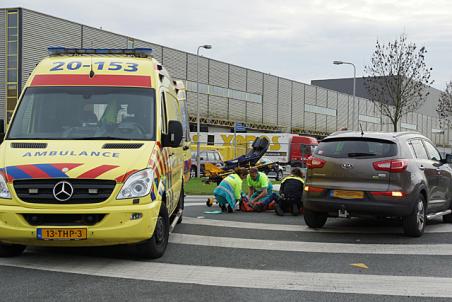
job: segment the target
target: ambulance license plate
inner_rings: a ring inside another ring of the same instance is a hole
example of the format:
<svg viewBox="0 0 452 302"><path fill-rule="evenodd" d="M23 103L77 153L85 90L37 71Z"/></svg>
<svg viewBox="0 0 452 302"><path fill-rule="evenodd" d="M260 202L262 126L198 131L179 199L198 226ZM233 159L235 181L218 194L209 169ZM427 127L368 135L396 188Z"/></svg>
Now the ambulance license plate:
<svg viewBox="0 0 452 302"><path fill-rule="evenodd" d="M363 199L364 197L364 192L360 191L356 191L338 190L333 190L332 195L333 197L343 199Z"/></svg>
<svg viewBox="0 0 452 302"><path fill-rule="evenodd" d="M37 239L40 240L83 240L87 239L87 228L37 228Z"/></svg>

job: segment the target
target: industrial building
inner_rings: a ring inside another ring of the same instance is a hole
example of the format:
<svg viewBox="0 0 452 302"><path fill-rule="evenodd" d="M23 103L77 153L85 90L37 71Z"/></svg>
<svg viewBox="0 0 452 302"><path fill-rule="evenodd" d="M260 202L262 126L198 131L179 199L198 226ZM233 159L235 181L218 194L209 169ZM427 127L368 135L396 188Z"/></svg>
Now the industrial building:
<svg viewBox="0 0 452 302"><path fill-rule="evenodd" d="M356 128L360 124L365 131L391 131L392 126L387 118L382 118L372 102L362 97L356 97L355 104L350 94L303 83L205 57L199 57L199 98L202 129L212 131L229 131L236 121L242 123L248 131L266 131L304 133L319 136L324 136L340 128L351 128L354 119ZM98 48L123 48L146 47L152 48L155 56L169 71L174 78L185 81L187 88L187 95L190 119L192 123L196 123L196 98L197 60L196 55L150 42L77 23L23 8L1 8L0 13L0 24L5 24L5 30L0 31L0 118L9 119L16 104L18 96L30 73L38 62L47 55L47 47L52 46ZM401 121L400 130L416 130L431 138L438 145L449 145L449 135L448 130L441 134L439 121L436 115L417 112L409 114Z"/></svg>

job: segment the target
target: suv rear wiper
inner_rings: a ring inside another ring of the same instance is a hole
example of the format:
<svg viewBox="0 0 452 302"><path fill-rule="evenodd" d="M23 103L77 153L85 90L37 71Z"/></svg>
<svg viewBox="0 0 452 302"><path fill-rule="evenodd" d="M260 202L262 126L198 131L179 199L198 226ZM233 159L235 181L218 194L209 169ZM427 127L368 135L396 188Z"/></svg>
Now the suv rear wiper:
<svg viewBox="0 0 452 302"><path fill-rule="evenodd" d="M361 153L357 152L355 153L348 153L348 157L359 157L372 156L376 156L376 154L374 153Z"/></svg>

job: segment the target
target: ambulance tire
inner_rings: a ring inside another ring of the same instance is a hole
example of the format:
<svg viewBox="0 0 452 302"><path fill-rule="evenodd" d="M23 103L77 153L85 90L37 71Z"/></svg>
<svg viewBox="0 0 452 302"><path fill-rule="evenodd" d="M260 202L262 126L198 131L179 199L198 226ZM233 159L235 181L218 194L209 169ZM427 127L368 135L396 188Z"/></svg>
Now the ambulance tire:
<svg viewBox="0 0 452 302"><path fill-rule="evenodd" d="M4 244L0 243L0 257L13 257L20 256L23 252L25 250L26 246L22 245L12 244Z"/></svg>
<svg viewBox="0 0 452 302"><path fill-rule="evenodd" d="M168 244L169 232L170 225L169 220L168 211L165 204L163 202L161 205L159 214L154 231L154 233L151 238L147 240L136 245L136 255L140 258L154 259L159 258L164 254Z"/></svg>

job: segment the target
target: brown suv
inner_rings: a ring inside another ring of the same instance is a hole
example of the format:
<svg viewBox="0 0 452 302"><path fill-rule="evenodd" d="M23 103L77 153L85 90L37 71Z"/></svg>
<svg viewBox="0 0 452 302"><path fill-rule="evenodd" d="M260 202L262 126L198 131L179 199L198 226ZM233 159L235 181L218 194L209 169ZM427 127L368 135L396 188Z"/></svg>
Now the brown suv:
<svg viewBox="0 0 452 302"><path fill-rule="evenodd" d="M422 236L426 220L442 215L445 222L452 222L451 205L452 191L452 170L449 165L452 161L452 155L447 155L445 159L441 159L441 155L429 139L416 132L384 133L372 132L366 133L341 131L327 137L320 142L313 155L308 161L307 181L303 198L305 223L311 228L320 228L325 224L328 217L376 216L402 217L405 234L412 236Z"/></svg>

